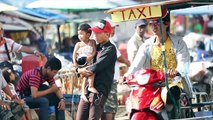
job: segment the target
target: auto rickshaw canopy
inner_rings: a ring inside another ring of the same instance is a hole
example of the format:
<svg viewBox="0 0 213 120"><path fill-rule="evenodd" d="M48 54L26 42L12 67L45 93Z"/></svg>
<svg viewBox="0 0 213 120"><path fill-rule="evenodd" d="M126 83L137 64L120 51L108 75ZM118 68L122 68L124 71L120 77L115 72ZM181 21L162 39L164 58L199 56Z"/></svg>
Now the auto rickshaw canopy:
<svg viewBox="0 0 213 120"><path fill-rule="evenodd" d="M112 18L112 21L117 22L133 20L142 19L147 19L159 17L163 17L161 16L163 15L161 11L162 8L166 8L170 11L171 10L183 8L187 8L187 7L205 5L210 4L213 0L171 0L169 1L157 2L144 4L134 5L130 6L120 7L108 10L109 11L105 11L105 13L110 14L111 14Z"/></svg>

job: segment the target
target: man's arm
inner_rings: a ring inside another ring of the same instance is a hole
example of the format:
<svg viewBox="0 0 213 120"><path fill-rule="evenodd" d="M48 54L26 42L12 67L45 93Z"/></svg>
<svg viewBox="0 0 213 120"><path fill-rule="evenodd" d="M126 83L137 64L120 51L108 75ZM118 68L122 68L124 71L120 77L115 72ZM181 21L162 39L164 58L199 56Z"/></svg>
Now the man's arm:
<svg viewBox="0 0 213 120"><path fill-rule="evenodd" d="M91 40L92 44L93 51L92 54L87 57L87 61L91 61L95 56L97 51L96 48L96 44L95 40Z"/></svg>
<svg viewBox="0 0 213 120"><path fill-rule="evenodd" d="M59 104L58 102L58 107L56 107L60 110L65 110L65 101L62 93L60 89L56 92L56 94L60 100Z"/></svg>
<svg viewBox="0 0 213 120"><path fill-rule="evenodd" d="M7 95L11 98L10 99L16 103L19 103L17 104L22 105L22 100L20 99L19 98L17 95L13 95L11 91L9 86L8 85L2 89L6 94Z"/></svg>
<svg viewBox="0 0 213 120"><path fill-rule="evenodd" d="M14 99L14 96L11 91L8 85L2 89L11 99Z"/></svg>
<svg viewBox="0 0 213 120"><path fill-rule="evenodd" d="M60 100L61 99L64 98L61 90L59 89L56 93L56 94Z"/></svg>
<svg viewBox="0 0 213 120"><path fill-rule="evenodd" d="M114 42L115 41L110 40L110 42L114 45L116 49L117 59L118 62L126 64L129 68L130 65L130 62L122 56L119 50Z"/></svg>
<svg viewBox="0 0 213 120"><path fill-rule="evenodd" d="M73 63L76 67L77 65L76 61L77 55L77 51L79 48L79 43L80 45L79 41L78 44L77 42L74 48L72 59L73 59Z"/></svg>
<svg viewBox="0 0 213 120"><path fill-rule="evenodd" d="M147 58L146 59L145 50L146 52L145 44L142 44L139 49L135 57L135 58L131 64L131 65L128 70L127 73L126 72L124 76L126 77L131 74L135 73L135 72L143 67Z"/></svg>
<svg viewBox="0 0 213 120"><path fill-rule="evenodd" d="M118 59L118 62L126 64L129 68L130 64L130 61L129 61L126 59L121 55L122 56L118 57L117 61Z"/></svg>
<svg viewBox="0 0 213 120"><path fill-rule="evenodd" d="M45 56L43 54L36 50L34 50L28 47L24 46L22 46L19 51L20 52L25 52L29 54L35 54L37 56Z"/></svg>
<svg viewBox="0 0 213 120"><path fill-rule="evenodd" d="M36 98L44 96L50 93L56 92L60 89L55 85L57 84L54 84L49 88L45 90L39 91L37 90L39 89L33 86L31 86L31 92L32 98Z"/></svg>
<svg viewBox="0 0 213 120"><path fill-rule="evenodd" d="M181 73L185 75L189 73L190 57L190 55L186 44L183 40L179 40L179 43L177 47L177 52L176 56L177 62L177 66L176 70Z"/></svg>
<svg viewBox="0 0 213 120"><path fill-rule="evenodd" d="M107 48L101 55L95 63L87 67L82 68L78 69L76 69L77 72L83 75L89 77L87 76L91 76L94 73L104 70L107 66L111 65L112 61L110 61L114 59L117 60L114 58L117 58L116 54L116 50L114 46L110 46L112 47Z"/></svg>

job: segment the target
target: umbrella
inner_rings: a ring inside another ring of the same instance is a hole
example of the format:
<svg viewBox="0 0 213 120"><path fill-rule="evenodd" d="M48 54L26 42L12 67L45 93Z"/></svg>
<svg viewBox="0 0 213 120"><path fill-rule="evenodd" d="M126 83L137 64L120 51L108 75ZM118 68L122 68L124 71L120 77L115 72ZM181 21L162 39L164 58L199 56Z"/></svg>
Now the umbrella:
<svg viewBox="0 0 213 120"><path fill-rule="evenodd" d="M9 11L18 9L16 7L12 6L2 3L0 3L0 12L5 11Z"/></svg>
<svg viewBox="0 0 213 120"><path fill-rule="evenodd" d="M77 11L94 10L100 10L100 9L104 10L117 7L120 6L127 5L131 5L139 3L131 0L124 0L126 1L118 0L40 0L31 3L26 6L28 8L45 8L58 9L62 9L66 10L68 9L73 11Z"/></svg>

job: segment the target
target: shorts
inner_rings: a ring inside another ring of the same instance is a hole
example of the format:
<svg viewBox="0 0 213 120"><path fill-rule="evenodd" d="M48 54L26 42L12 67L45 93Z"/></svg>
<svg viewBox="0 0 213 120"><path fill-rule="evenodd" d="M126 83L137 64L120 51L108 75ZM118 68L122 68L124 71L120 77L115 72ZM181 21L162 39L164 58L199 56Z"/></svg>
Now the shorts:
<svg viewBox="0 0 213 120"><path fill-rule="evenodd" d="M104 112L116 113L117 111L118 105L117 90L117 81L115 80L113 80L113 82L110 93L109 94L106 102L104 106Z"/></svg>
<svg viewBox="0 0 213 120"><path fill-rule="evenodd" d="M22 108L25 112L29 110L30 109L28 105L24 104L23 106L22 104Z"/></svg>
<svg viewBox="0 0 213 120"><path fill-rule="evenodd" d="M23 116L25 112L22 107L23 106L21 106L16 103L8 101L5 101L5 103L9 105L11 109L12 110L4 110L0 107L1 108L0 111L0 118L6 118L2 120L6 120L12 117L16 120L20 120L22 116Z"/></svg>
<svg viewBox="0 0 213 120"><path fill-rule="evenodd" d="M0 119L3 120L10 120L11 117L13 117L13 115L11 111L9 110L3 110L1 106L0 109Z"/></svg>

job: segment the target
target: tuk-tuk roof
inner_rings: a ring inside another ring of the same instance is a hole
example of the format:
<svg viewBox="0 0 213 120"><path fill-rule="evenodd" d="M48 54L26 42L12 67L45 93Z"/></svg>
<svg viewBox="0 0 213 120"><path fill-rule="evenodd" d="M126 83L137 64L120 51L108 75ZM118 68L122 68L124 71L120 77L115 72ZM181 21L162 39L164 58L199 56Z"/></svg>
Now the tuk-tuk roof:
<svg viewBox="0 0 213 120"><path fill-rule="evenodd" d="M114 12L122 11L131 9L142 8L146 7L159 6L168 6L168 8L170 4L170 6L173 5L177 5L175 6L183 4L187 5L188 3L186 2L192 2L192 0L169 0L171 1L156 2L144 4L134 5L130 6L120 7L112 9L105 11L105 13L112 14Z"/></svg>
<svg viewBox="0 0 213 120"><path fill-rule="evenodd" d="M168 0L170 1L166 0L168 1L156 2L144 4L134 5L130 6L120 7L112 9L105 11L105 13L111 14L112 18L112 21L117 22L133 20L142 19L146 19L162 17L162 12L161 14L162 8L166 8L170 11L171 10L185 8L193 6L197 6L210 4L212 0Z"/></svg>

